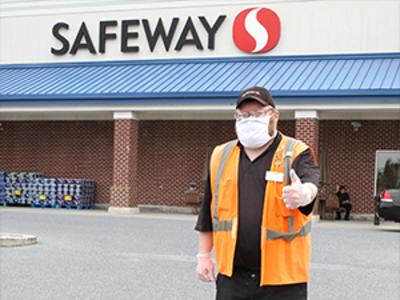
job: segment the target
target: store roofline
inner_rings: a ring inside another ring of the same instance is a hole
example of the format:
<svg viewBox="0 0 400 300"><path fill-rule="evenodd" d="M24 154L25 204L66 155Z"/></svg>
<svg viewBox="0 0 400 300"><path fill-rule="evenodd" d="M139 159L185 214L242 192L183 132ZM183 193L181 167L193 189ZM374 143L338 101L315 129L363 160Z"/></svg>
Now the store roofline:
<svg viewBox="0 0 400 300"><path fill-rule="evenodd" d="M232 58L161 60L139 61L41 64L27 65L0 65L0 106L11 105L19 105L66 104L70 105L101 104L117 105L121 103L128 104L191 104L195 103L216 104L234 103L241 88L251 85L259 85L268 87L276 101L282 103L301 103L305 102L318 103L368 103L372 102L393 103L400 103L400 53L379 54L316 55L261 57L242 57Z"/></svg>
<svg viewBox="0 0 400 300"><path fill-rule="evenodd" d="M235 101L239 92L208 92L186 93L151 93L97 94L72 94L50 95L0 95L0 105L5 101L32 100L32 101L41 100L53 100L57 101L80 100L83 102L90 101L112 101L112 104L118 100L133 102L145 100L146 101L176 102L199 101L223 102ZM283 102L302 102L306 101L341 102L345 101L356 102L369 102L371 97L381 96L380 98L390 102L395 101L400 101L400 89L372 89L368 90L339 90L333 91L329 90L307 91L271 91L271 95L276 99Z"/></svg>
<svg viewBox="0 0 400 300"><path fill-rule="evenodd" d="M103 99L99 98L88 99L76 98L78 99L70 98L58 97L47 99L37 96L33 100L31 96L24 99L0 99L0 110L5 107L10 106L19 106L64 105L93 105L107 105L111 106L124 105L146 105L150 106L169 105L233 105L236 101L236 97L214 98L166 98L168 99L152 98L147 99L141 98L107 98ZM380 106L385 103L399 105L400 107L400 100L399 96L393 95L379 96L368 96L325 96L311 97L307 96L299 97L292 96L280 97L274 97L277 105L286 104L297 105L308 104L316 106L317 104L330 105L339 105L349 103L364 105L370 103L379 103Z"/></svg>
<svg viewBox="0 0 400 300"><path fill-rule="evenodd" d="M5 68L29 68L58 67L91 66L130 65L159 64L202 63L233 62L246 62L283 61L289 61L294 60L298 61L311 60L341 60L364 59L381 59L400 58L400 51L398 52L387 52L365 53L350 53L330 54L308 55L266 55L248 56L228 57L206 58L183 58L157 59L115 60L93 61L75 61L61 62L23 63L0 64L0 69Z"/></svg>
<svg viewBox="0 0 400 300"><path fill-rule="evenodd" d="M86 105L79 106L73 105L67 105L64 103L57 105L34 105L22 107L16 105L4 106L0 106L0 112L31 112L39 112L72 111L76 112L87 111L195 111L231 111L235 109L235 104L234 102L222 104L204 103L189 103L191 104L177 103L172 105L163 103L160 103L156 105L151 105L146 102L144 103L137 103L133 104L125 103L110 105L99 104L95 105L86 103ZM351 103L347 102L339 103L327 103L323 104L317 103L300 103L296 102L290 103L285 103L277 102L277 109L288 111L301 110L340 111L355 111L396 110L400 110L400 102L394 103L380 103L376 102L366 103Z"/></svg>

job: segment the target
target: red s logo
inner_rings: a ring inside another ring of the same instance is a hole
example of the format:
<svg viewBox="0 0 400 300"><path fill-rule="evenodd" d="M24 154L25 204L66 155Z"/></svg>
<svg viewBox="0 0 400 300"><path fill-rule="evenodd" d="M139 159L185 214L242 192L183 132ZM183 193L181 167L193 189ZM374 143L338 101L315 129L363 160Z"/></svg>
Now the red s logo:
<svg viewBox="0 0 400 300"><path fill-rule="evenodd" d="M249 8L239 13L236 17L233 24L233 39L235 44L240 50L251 53L264 53L274 48L278 43L280 36L280 22L279 18L275 12L266 8Z"/></svg>

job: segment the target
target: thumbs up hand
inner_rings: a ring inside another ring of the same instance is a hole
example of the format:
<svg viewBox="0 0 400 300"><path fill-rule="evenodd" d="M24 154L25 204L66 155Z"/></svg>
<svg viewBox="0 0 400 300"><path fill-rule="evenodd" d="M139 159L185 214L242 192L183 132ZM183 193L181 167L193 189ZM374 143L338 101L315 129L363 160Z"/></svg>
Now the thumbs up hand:
<svg viewBox="0 0 400 300"><path fill-rule="evenodd" d="M308 185L309 184L303 184L300 179L293 168L292 170L291 168L290 173L291 184L284 187L282 192L283 200L285 204L288 209L295 209L301 206L305 206L312 202L314 193Z"/></svg>

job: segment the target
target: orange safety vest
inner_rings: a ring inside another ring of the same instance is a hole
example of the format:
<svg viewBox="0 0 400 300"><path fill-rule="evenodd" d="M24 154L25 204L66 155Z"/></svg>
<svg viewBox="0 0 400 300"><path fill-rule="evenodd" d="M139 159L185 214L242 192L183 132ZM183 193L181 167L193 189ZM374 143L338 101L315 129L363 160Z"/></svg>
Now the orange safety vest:
<svg viewBox="0 0 400 300"><path fill-rule="evenodd" d="M286 207L282 198L282 188L289 183L289 172L291 164L297 156L309 147L302 142L282 135L281 141L273 157L270 171L278 173L283 178L276 181L268 181L266 187L261 228L261 272L260 285L281 285L307 282L309 278L309 270L311 250L311 240L310 236L312 215L305 216L297 209L291 210ZM210 172L212 199L210 206L213 225L213 240L218 271L227 276L232 276L235 250L237 238L238 225L238 174L240 150L236 140L215 147L211 158Z"/></svg>

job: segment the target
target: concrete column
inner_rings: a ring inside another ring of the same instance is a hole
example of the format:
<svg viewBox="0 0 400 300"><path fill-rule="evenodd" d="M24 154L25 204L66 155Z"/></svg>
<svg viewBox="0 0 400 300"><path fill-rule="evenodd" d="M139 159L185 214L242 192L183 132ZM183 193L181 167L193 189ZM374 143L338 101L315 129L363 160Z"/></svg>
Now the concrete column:
<svg viewBox="0 0 400 300"><path fill-rule="evenodd" d="M113 184L111 188L111 194L109 212L126 214L138 212L137 204L137 190L138 146L138 139L139 137L137 116L131 112L114 112L114 135L113 158Z"/></svg>
<svg viewBox="0 0 400 300"><path fill-rule="evenodd" d="M300 140L304 142L313 149L313 150L317 159L319 150L319 117L317 111L295 111L295 137ZM317 201L313 211L314 214L318 215L319 205L319 201Z"/></svg>

